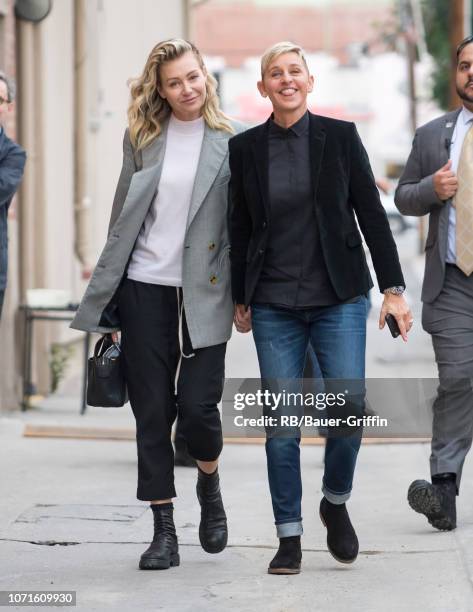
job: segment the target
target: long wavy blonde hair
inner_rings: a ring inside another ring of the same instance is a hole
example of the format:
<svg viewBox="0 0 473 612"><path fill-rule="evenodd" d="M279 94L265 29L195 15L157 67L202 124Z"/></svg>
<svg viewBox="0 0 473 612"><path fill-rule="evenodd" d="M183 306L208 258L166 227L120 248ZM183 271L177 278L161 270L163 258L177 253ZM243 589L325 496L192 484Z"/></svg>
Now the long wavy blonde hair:
<svg viewBox="0 0 473 612"><path fill-rule="evenodd" d="M221 111L217 94L217 81L206 69L202 56L196 47L191 43L182 39L170 39L157 43L149 55L141 76L129 81L131 96L128 112L128 118L130 139L135 150L139 150L150 144L161 132L163 123L171 113L171 108L168 102L159 95L158 88L160 84L160 68L164 63L178 58L188 52L192 52L196 58L200 67L206 76L206 96L202 111L203 118L210 128L235 133L229 118Z"/></svg>

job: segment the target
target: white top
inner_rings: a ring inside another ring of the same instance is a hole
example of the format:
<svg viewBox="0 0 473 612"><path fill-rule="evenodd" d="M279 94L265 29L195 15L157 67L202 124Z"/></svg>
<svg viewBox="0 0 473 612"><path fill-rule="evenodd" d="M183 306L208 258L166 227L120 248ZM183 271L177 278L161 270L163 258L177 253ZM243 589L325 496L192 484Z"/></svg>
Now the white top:
<svg viewBox="0 0 473 612"><path fill-rule="evenodd" d="M452 162L451 170L456 174L458 167L461 152L464 139L468 131L472 127L473 113L464 107L463 107L458 116L452 136L450 148L450 158ZM449 263L456 263L456 212L454 207L450 206L449 214L448 233L448 240L446 261Z"/></svg>
<svg viewBox="0 0 473 612"><path fill-rule="evenodd" d="M127 274L130 279L147 283L178 287L182 286L182 263L184 243L187 221L198 163L204 134L204 121L203 117L190 121L182 121L171 115L168 127L163 165L157 193L145 219L133 251Z"/></svg>

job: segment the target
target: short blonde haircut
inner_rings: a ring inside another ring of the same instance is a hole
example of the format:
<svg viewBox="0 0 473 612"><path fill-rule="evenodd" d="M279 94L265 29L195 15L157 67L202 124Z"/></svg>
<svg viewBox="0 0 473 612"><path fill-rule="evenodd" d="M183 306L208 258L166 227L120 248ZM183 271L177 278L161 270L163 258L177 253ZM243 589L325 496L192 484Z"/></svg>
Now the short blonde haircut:
<svg viewBox="0 0 473 612"><path fill-rule="evenodd" d="M273 60L283 54L293 52L297 54L303 62L308 72L309 70L304 52L302 48L294 43L288 41L284 41L275 44L266 50L261 59L261 78L263 79L266 71Z"/></svg>

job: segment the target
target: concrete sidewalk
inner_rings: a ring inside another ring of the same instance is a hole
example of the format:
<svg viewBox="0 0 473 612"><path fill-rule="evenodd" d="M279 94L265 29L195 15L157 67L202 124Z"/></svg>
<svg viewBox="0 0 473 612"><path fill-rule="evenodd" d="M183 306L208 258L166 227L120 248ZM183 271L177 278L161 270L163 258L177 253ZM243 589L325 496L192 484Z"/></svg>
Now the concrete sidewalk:
<svg viewBox="0 0 473 612"><path fill-rule="evenodd" d="M429 448L427 444L367 445L360 450L355 489L349 508L359 536L361 553L353 566L339 565L326 551L324 531L317 514L322 470L322 447L303 446L304 500L303 570L299 576L270 576L265 572L276 545L262 445L226 445L221 462L222 487L229 520L229 545L223 553L214 556L206 554L198 544L199 507L195 495L195 470L187 468L176 469L178 496L175 502L175 518L179 536L181 567L159 572L143 572L137 569L138 558L150 540L152 517L146 503L135 500L136 454L134 442L118 441L26 438L22 435L25 422L54 422L58 415L50 405L49 416L41 410L0 419L0 440L2 471L0 487L0 590L76 590L78 610L97 610L254 611L364 611L393 610L453 612L473 610L473 591L471 579L473 568L473 465L467 461L459 505L459 528L453 533L438 533L428 526L424 519L410 510L405 499L407 487L413 478L427 476ZM89 416L96 424L104 418L103 412ZM121 413L124 426L130 414Z"/></svg>
<svg viewBox="0 0 473 612"><path fill-rule="evenodd" d="M198 543L199 506L195 494L195 469L177 468L175 514L180 544L181 566L160 572L138 571L138 558L150 541L153 519L147 505L136 500L136 449L133 441L89 440L23 437L25 424L134 429L134 421L130 409L89 409L84 417L78 416L80 375L33 410L0 418L0 590L76 590L78 610L117 610L121 612L150 610L220 612L224 610L276 612L388 611L473 612L473 463L467 458L458 505L459 528L451 533L434 532L425 519L411 511L405 497L411 479L428 477L429 444L402 444L364 445L360 451L353 496L348 506L360 540L360 556L352 567L336 563L325 549L325 531L318 517L323 448L305 445L301 451L304 486L303 510L304 524L302 574L295 576L270 576L265 572L277 546L267 483L264 446L226 444L221 459L222 490L229 520L229 546L221 555L207 555ZM436 371L430 339L421 329L419 295L423 264L420 257L411 257L413 247L399 242L415 323L407 345L376 328L381 296L373 290L373 309L368 322L367 378L435 377ZM257 359L251 337L234 334L227 351L227 378L258 377Z"/></svg>

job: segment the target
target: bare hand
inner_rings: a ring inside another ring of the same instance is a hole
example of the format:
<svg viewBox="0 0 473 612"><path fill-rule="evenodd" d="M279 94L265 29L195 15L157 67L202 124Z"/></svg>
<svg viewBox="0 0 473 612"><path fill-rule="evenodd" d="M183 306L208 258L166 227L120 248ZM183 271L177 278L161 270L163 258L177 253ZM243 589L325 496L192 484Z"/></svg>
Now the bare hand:
<svg viewBox="0 0 473 612"><path fill-rule="evenodd" d="M381 309L379 321L379 328L383 329L385 325L385 318L388 313L394 316L398 324L403 340L407 343L407 334L412 327L413 321L413 316L403 295L396 295L388 293L384 295L384 300Z"/></svg>
<svg viewBox="0 0 473 612"><path fill-rule="evenodd" d="M385 178L378 178L375 180L377 188L380 190L385 194L388 195L391 190L391 186L389 180Z"/></svg>
<svg viewBox="0 0 473 612"><path fill-rule="evenodd" d="M457 190L458 184L457 178L455 174L451 169L452 162L449 159L448 162L433 175L434 190L439 198L444 201L454 196Z"/></svg>
<svg viewBox="0 0 473 612"><path fill-rule="evenodd" d="M235 307L234 321L237 331L241 333L245 333L249 332L252 328L251 317L251 308L246 309L244 304L236 304Z"/></svg>
<svg viewBox="0 0 473 612"><path fill-rule="evenodd" d="M112 332L111 334L112 340L114 343L118 343L119 341L118 332Z"/></svg>

